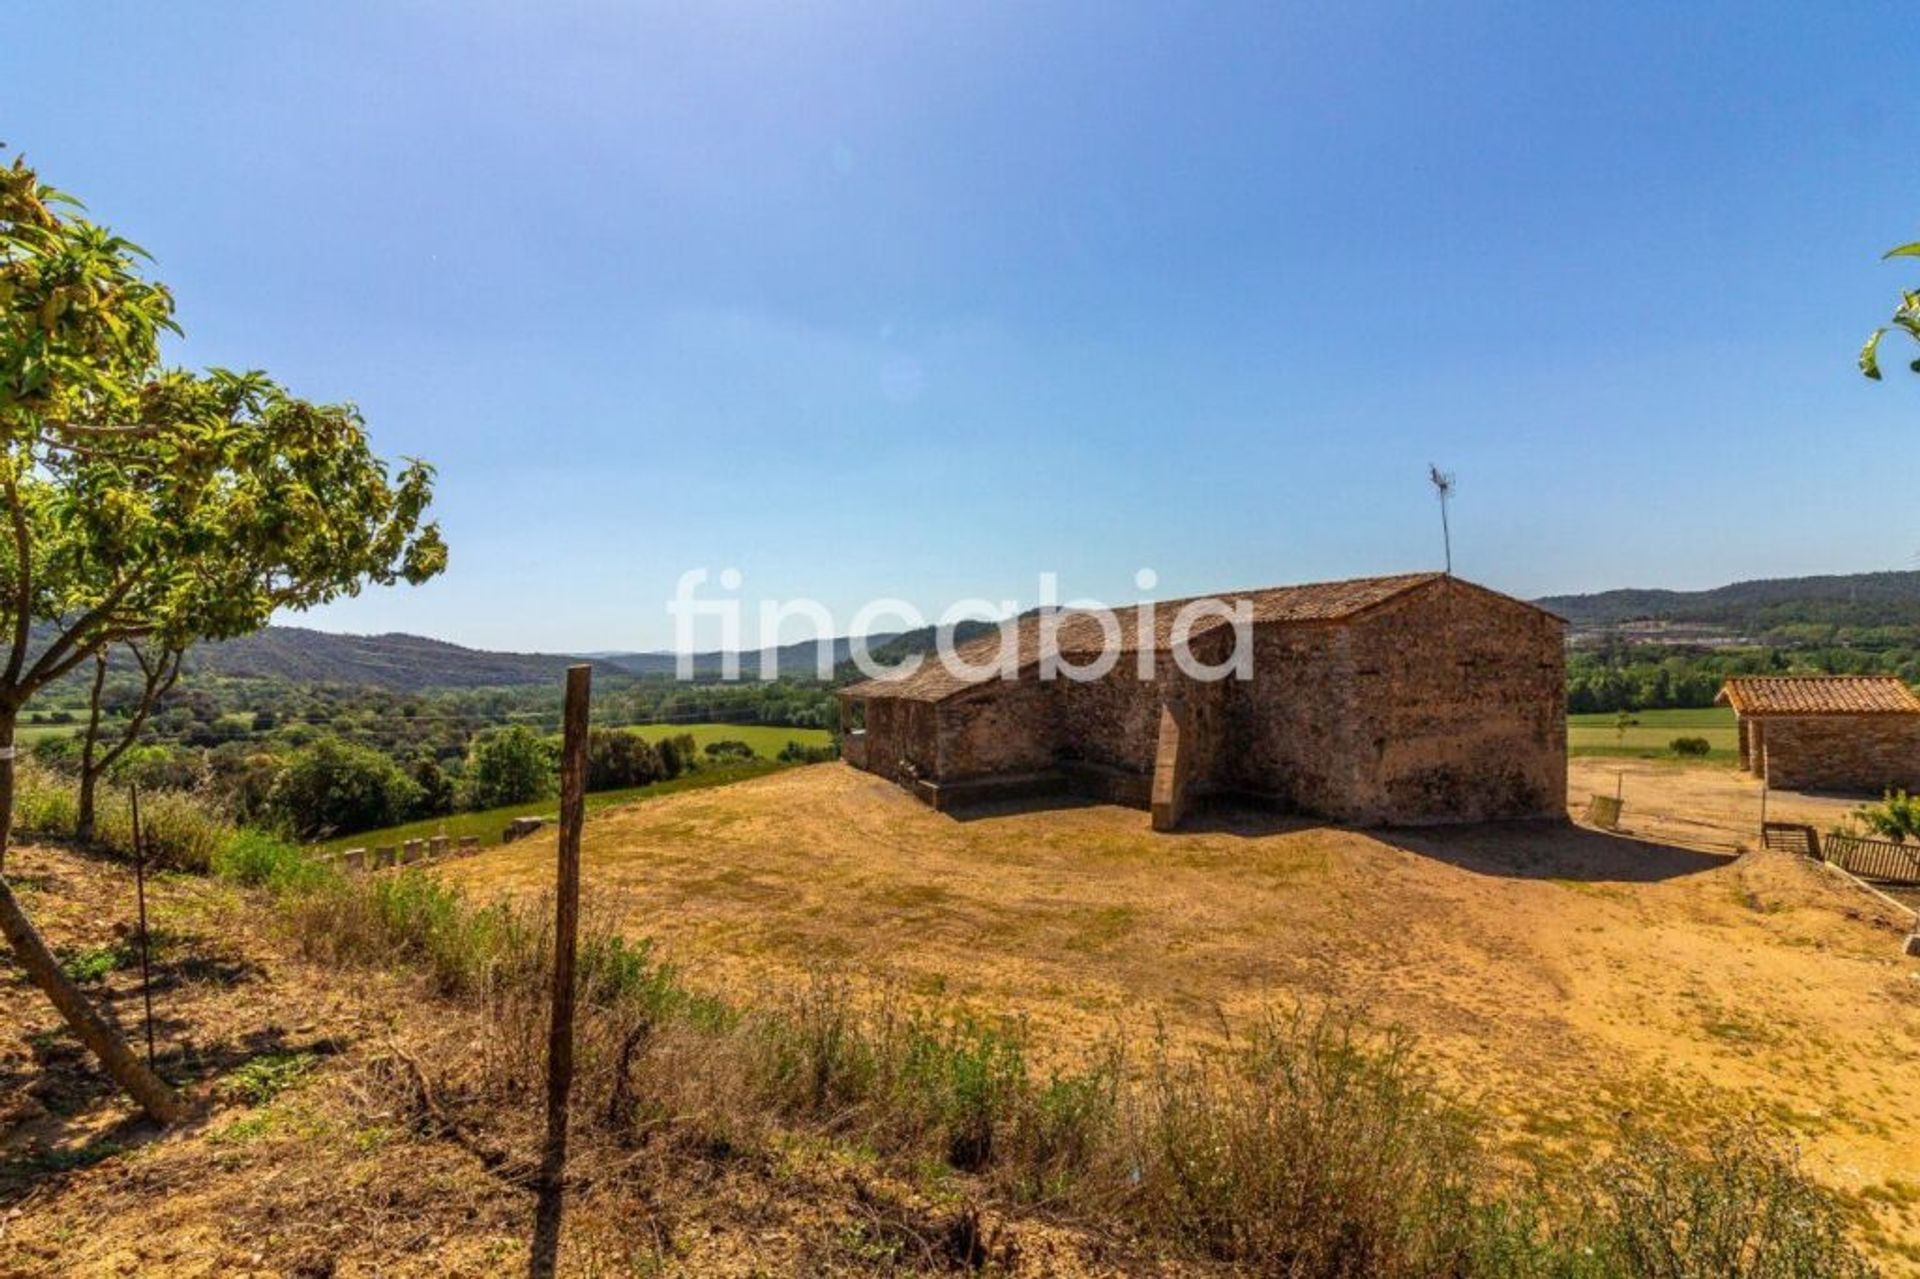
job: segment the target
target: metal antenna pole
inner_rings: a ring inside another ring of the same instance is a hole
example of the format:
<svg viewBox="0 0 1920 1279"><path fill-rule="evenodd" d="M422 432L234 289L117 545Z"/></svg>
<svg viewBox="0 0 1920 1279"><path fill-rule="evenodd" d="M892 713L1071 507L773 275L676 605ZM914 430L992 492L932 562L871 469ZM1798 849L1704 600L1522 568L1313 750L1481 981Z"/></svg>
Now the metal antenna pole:
<svg viewBox="0 0 1920 1279"><path fill-rule="evenodd" d="M1450 528L1448 510L1448 505L1455 482L1455 476L1449 472L1443 472L1434 464L1430 463L1429 480L1436 490L1443 526L1443 545L1445 560L1445 572L1451 576Z"/></svg>

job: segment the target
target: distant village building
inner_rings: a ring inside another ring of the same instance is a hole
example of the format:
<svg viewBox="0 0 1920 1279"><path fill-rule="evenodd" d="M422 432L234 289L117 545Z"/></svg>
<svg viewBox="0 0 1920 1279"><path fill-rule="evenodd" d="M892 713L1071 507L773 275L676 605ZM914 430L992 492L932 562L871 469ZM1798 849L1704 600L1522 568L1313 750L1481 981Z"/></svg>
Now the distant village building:
<svg viewBox="0 0 1920 1279"><path fill-rule="evenodd" d="M1171 657L1174 624L1185 601L1155 603L1149 628L1133 606L1118 609L1120 659L1098 679L1041 678L1048 652L1085 666L1107 641L1095 614L1057 614L1051 639L1038 615L1019 620L1013 677L955 674L932 654L911 674L856 683L840 692L844 759L898 783L938 809L970 800L1063 790L1151 809L1155 828L1172 828L1195 800L1223 794L1360 825L1563 816L1566 790L1564 622L1538 607L1445 574L1427 573L1267 589L1216 597L1250 606L1251 678L1193 679ZM1190 647L1197 662L1224 663L1234 649L1234 626L1212 613L1192 628ZM988 663L1003 641L991 633L958 646L957 655L975 667ZM1153 663L1151 679L1139 674L1143 656Z"/></svg>
<svg viewBox="0 0 1920 1279"><path fill-rule="evenodd" d="M1893 788L1920 790L1920 701L1900 678L1892 676L1735 677L1726 681L1715 701L1731 706L1736 714L1740 767L1782 789L1878 792Z"/></svg>

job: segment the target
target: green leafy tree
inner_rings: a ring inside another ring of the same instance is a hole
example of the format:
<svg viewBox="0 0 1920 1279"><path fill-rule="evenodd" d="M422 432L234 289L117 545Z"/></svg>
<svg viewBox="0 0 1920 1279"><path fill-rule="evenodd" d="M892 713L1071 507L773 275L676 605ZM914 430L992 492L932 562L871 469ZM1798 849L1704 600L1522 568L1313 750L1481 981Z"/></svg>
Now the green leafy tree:
<svg viewBox="0 0 1920 1279"><path fill-rule="evenodd" d="M589 731L587 747L587 790L600 791L645 785L662 778L661 759L652 744L635 732L619 729L594 728Z"/></svg>
<svg viewBox="0 0 1920 1279"><path fill-rule="evenodd" d="M280 825L302 839L350 833L393 825L410 818L419 804L422 788L393 761L379 751L327 736L295 752L271 786L267 808Z"/></svg>
<svg viewBox="0 0 1920 1279"><path fill-rule="evenodd" d="M553 746L526 725L514 725L480 734L473 742L466 766L469 804L473 809L484 809L532 801L552 793L558 758Z"/></svg>
<svg viewBox="0 0 1920 1279"><path fill-rule="evenodd" d="M412 815L418 817L433 817L447 814L453 811L456 795L454 782L431 754L416 756L408 768L408 773L419 792Z"/></svg>
<svg viewBox="0 0 1920 1279"><path fill-rule="evenodd" d="M394 473L373 453L356 409L298 399L261 373L191 372L163 365L159 341L175 328L171 293L143 275L145 256L135 245L86 220L80 209L19 160L0 168L0 494L6 505L0 541L0 927L20 964L112 1074L156 1119L173 1120L181 1106L64 974L3 877L14 799L14 731L20 712L35 694L112 645L140 641L158 650L256 631L279 609L301 609L356 592L367 582L422 581L445 568L445 546L424 513L431 498L431 468L411 460Z"/></svg>
<svg viewBox="0 0 1920 1279"><path fill-rule="evenodd" d="M1875 329L1863 347L1859 357L1859 366L1863 374L1872 380L1880 380L1879 351L1882 340L1888 332L1898 329L1916 344L1920 344L1920 291L1902 290L1900 306L1893 312L1888 325ZM1896 257L1920 258L1920 241L1896 247L1883 255L1883 260ZM1908 364L1911 370L1920 374L1920 357L1916 357Z"/></svg>

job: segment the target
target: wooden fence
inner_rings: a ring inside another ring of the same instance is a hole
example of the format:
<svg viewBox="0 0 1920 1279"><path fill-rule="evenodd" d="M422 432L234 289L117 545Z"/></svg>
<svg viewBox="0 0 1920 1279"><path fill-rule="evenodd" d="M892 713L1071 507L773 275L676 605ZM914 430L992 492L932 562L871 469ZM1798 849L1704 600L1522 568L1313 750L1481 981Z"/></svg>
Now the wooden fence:
<svg viewBox="0 0 1920 1279"><path fill-rule="evenodd" d="M1762 842L1765 847L1817 858L1821 856L1819 836L1815 828L1810 825L1796 823L1764 822L1762 829Z"/></svg>
<svg viewBox="0 0 1920 1279"><path fill-rule="evenodd" d="M1830 833L1824 840L1825 859L1859 878L1883 884L1920 886L1920 848L1890 841Z"/></svg>

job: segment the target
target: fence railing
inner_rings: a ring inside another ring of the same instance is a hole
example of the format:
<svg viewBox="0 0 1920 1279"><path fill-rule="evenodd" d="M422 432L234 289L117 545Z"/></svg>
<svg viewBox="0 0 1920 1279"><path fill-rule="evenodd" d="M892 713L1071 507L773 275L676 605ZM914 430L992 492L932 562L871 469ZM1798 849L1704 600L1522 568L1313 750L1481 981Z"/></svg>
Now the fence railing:
<svg viewBox="0 0 1920 1279"><path fill-rule="evenodd" d="M1839 834L1829 834L1824 841L1825 860L1862 879L1888 884L1920 886L1920 848L1890 841Z"/></svg>
<svg viewBox="0 0 1920 1279"><path fill-rule="evenodd" d="M1813 826L1797 823L1765 822L1762 829L1762 843L1766 847L1817 858L1821 856L1819 835Z"/></svg>

